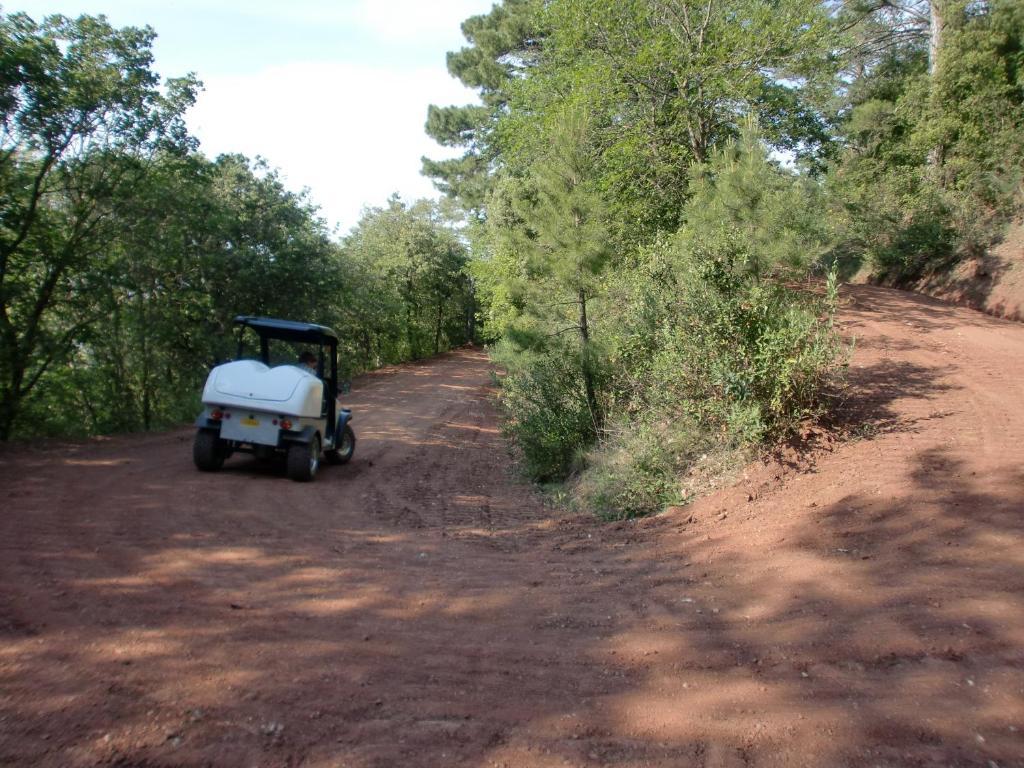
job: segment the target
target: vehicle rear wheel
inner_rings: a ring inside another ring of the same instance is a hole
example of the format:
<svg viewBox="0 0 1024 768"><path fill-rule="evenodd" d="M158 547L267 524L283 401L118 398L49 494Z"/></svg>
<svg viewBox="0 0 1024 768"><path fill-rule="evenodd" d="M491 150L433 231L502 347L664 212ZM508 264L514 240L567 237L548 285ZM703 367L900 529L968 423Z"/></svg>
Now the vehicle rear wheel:
<svg viewBox="0 0 1024 768"><path fill-rule="evenodd" d="M355 447L356 439L351 426L346 423L336 449L325 452L325 456L331 464L343 464L348 462L353 456Z"/></svg>
<svg viewBox="0 0 1024 768"><path fill-rule="evenodd" d="M293 443L288 447L287 456L287 468L288 476L293 480L303 482L313 480L319 467L320 457L320 438L315 434L309 443Z"/></svg>
<svg viewBox="0 0 1024 768"><path fill-rule="evenodd" d="M225 441L220 438L215 432L208 430L198 430L195 436L193 448L193 460L197 468L202 471L216 471L220 469L229 454L229 449Z"/></svg>

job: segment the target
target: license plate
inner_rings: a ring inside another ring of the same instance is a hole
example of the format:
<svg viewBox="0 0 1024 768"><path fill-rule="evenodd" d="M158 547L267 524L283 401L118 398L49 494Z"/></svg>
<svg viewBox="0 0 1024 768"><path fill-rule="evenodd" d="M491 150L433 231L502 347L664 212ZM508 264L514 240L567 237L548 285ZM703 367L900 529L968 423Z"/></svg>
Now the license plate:
<svg viewBox="0 0 1024 768"><path fill-rule="evenodd" d="M259 420L255 418L251 417L240 419L240 423L244 426L250 427L254 427L259 426Z"/></svg>

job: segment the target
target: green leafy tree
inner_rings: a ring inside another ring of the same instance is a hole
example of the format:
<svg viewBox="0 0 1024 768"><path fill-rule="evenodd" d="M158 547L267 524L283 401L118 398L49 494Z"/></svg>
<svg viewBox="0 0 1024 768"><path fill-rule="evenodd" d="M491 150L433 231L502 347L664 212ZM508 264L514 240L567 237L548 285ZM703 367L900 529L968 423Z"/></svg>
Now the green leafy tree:
<svg viewBox="0 0 1024 768"><path fill-rule="evenodd" d="M385 208L369 209L342 245L345 260L356 265L369 280L364 297L355 297L351 310L362 328L364 356L368 365L420 358L471 338L467 315L471 311L472 293L466 269L467 251L458 236L444 221L435 205L427 200L407 206L396 197L391 198Z"/></svg>
<svg viewBox="0 0 1024 768"><path fill-rule="evenodd" d="M210 226L212 172L209 163L200 157L163 154L146 163L145 171L117 206L117 232L108 245L112 267L99 302L104 315L78 339L79 351L89 353L68 362L82 386L82 397L92 421L92 432L156 427L174 421L195 408L199 362L210 358L209 337L200 332L214 312L208 287L203 280L202 261L217 239Z"/></svg>
<svg viewBox="0 0 1024 768"><path fill-rule="evenodd" d="M443 146L466 149L461 157L445 160L423 159L423 173L433 179L440 190L458 201L467 210L479 215L483 209L497 155L494 136L497 123L508 109L508 89L513 80L524 75L533 64L543 41L536 24L538 0L504 0L495 4L490 12L471 17L462 24L462 31L470 45L447 55L447 63L450 74L480 94L482 105L442 106L430 105L425 132Z"/></svg>
<svg viewBox="0 0 1024 768"><path fill-rule="evenodd" d="M537 332L549 336L571 332L578 337L581 381L593 422L600 425L601 415L595 382L592 320L588 315L600 290L600 276L612 255L607 234L607 209L592 179L594 161L588 136L589 121L582 113L569 113L564 118L561 131L555 136L549 152L534 165L531 177L533 195L519 202L519 213L527 228L520 242L526 249L526 268L531 287L531 295L526 307L533 321L532 328L519 332L519 338L532 347L540 343Z"/></svg>
<svg viewBox="0 0 1024 768"><path fill-rule="evenodd" d="M332 322L338 278L341 272L340 254L306 201L282 188L275 173L240 156L226 156L212 162L197 154L180 155L164 153L139 163L139 179L113 207L105 248L104 269L87 293L99 316L76 334L72 353L50 366L25 404L29 417L21 420L24 432L92 433L157 428L192 416L208 366L234 354L229 321L237 314L261 314ZM61 413L77 415L77 420L64 418Z"/></svg>
<svg viewBox="0 0 1024 768"><path fill-rule="evenodd" d="M754 121L747 120L738 138L723 145L707 162L692 167L691 196L684 209L684 223L676 237L691 250L698 244L731 241L743 243L741 263L736 264L744 273L758 278L787 275L802 275L827 253L832 237L827 219L825 197L818 183L806 175L787 171L771 160Z"/></svg>
<svg viewBox="0 0 1024 768"><path fill-rule="evenodd" d="M68 356L79 334L103 314L96 292L109 268L108 245L117 202L140 181L138 160L159 151L187 152L189 145L181 114L193 101L196 83L190 78L168 81L163 89L151 68L152 29L114 29L103 19L84 16L74 21L55 15L38 24L22 13L0 17L0 106L3 110L0 138L0 427L0 440L9 438L20 406L50 367Z"/></svg>
<svg viewBox="0 0 1024 768"><path fill-rule="evenodd" d="M205 278L215 306L224 312L295 317L314 317L322 310L323 300L335 286L336 254L325 225L304 195L287 191L277 173L260 160L253 163L240 155L223 155L214 162L212 188L213 209L205 214L215 220L218 237L216 249L205 256Z"/></svg>
<svg viewBox="0 0 1024 768"><path fill-rule="evenodd" d="M628 248L679 226L679 214L688 194L689 165L705 161L716 146L737 135L746 115L756 113L772 147L816 156L827 139L825 121L804 96L801 85L828 79L835 32L819 0L788 0L770 4L757 0L692 0L607 3L600 0L560 0L546 4L540 22L547 34L538 65L511 87L510 114L499 134L505 159L512 170L543 152L567 103L588 110L596 126L592 139L600 153L595 177L613 207L613 235Z"/></svg>
<svg viewBox="0 0 1024 768"><path fill-rule="evenodd" d="M595 185L593 145L588 136L591 126L586 113L571 111L566 113L547 153L536 160L522 184L506 187L508 211L488 220L498 252L519 260L517 264L504 258L491 262L489 273L492 298L502 288L513 304L506 318L505 335L511 354L505 358L510 371L504 386L504 402L513 416L515 437L523 449L532 475L539 479L560 478L570 470L573 456L594 440L604 420L600 394L602 373L594 312L603 291L602 276L613 254L607 230L607 207Z"/></svg>
<svg viewBox="0 0 1024 768"><path fill-rule="evenodd" d="M843 251L865 256L876 273L897 280L912 279L929 269L942 268L964 253L981 252L1019 208L1024 144L1018 126L1024 118L1021 78L1021 56L1024 22L1019 4L1002 0L987 3L943 2L941 47L927 48L935 40L928 33L926 6L920 3L915 31L864 63L841 92L838 128L844 148L830 174L830 189L844 207L846 236Z"/></svg>

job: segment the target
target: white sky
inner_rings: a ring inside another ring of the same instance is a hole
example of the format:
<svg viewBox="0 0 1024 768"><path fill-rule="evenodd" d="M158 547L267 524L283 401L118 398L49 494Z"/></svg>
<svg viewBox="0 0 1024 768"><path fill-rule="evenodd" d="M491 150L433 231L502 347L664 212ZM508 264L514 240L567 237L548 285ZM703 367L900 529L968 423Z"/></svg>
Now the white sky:
<svg viewBox="0 0 1024 768"><path fill-rule="evenodd" d="M343 233L356 223L364 206L381 206L394 191L407 200L437 195L429 180L419 174L423 154L437 159L458 154L435 144L423 131L428 104L464 104L475 100L474 94L446 73L445 52L465 46L459 24L469 16L489 11L494 0L199 0L17 0L3 3L2 12L24 11L38 20L46 14L106 14L114 26L152 26L158 35L154 48L156 70L165 77L194 72L206 86L187 122L208 157L231 151L264 158L281 172L289 189L307 188L328 224Z"/></svg>

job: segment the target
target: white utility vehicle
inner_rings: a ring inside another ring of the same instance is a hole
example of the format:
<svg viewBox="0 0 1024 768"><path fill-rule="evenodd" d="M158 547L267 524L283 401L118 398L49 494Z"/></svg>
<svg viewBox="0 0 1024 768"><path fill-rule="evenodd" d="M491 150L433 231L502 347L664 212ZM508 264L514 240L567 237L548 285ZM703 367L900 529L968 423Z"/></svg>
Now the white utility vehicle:
<svg viewBox="0 0 1024 768"><path fill-rule="evenodd" d="M337 336L330 328L312 324L250 316L235 317L235 324L239 326L238 359L214 367L209 374L202 396L204 409L197 419L193 455L195 465L202 471L217 471L235 451L251 452L262 458L270 458L279 453L286 454L287 474L295 481L309 481L315 477L323 456L329 463L343 464L354 454L355 436L351 426L351 410L339 407L336 401L338 390ZM317 348L315 372L300 364L271 365L270 343L274 340ZM256 332L259 342L259 359L243 359L246 331Z"/></svg>

